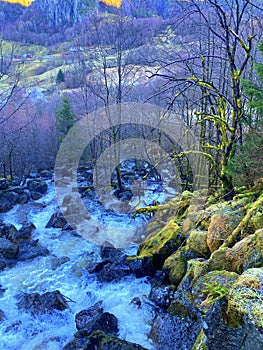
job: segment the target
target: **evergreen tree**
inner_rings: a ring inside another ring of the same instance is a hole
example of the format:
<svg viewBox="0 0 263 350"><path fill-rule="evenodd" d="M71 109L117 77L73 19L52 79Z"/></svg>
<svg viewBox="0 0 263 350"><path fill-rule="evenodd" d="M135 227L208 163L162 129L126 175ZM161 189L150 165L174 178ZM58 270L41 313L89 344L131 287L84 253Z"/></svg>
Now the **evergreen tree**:
<svg viewBox="0 0 263 350"><path fill-rule="evenodd" d="M64 82L65 78L63 71L60 69L59 69L56 79L56 84L60 84L60 83Z"/></svg>
<svg viewBox="0 0 263 350"><path fill-rule="evenodd" d="M229 164L227 171L231 175L236 186L240 186L244 185L248 187L252 186L257 180L263 177L263 63L255 62L254 66L256 74L258 78L258 83L250 80L244 80L242 83L245 95L248 97L250 110L244 117L243 123L247 128L247 132L245 135L243 144L239 146L235 155ZM258 46L261 55L263 56L263 41Z"/></svg>
<svg viewBox="0 0 263 350"><path fill-rule="evenodd" d="M75 118L75 116L71 110L71 106L70 105L69 100L66 94L64 94L62 98L62 104L60 108L56 110L55 114L57 123L57 127L59 142L61 142L69 130L74 124Z"/></svg>

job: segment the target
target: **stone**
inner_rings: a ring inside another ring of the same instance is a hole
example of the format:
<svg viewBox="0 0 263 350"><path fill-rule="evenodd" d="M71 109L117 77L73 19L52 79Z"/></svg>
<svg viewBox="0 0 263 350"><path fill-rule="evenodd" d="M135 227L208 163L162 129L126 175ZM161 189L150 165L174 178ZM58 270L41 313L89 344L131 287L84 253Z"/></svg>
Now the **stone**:
<svg viewBox="0 0 263 350"><path fill-rule="evenodd" d="M207 266L208 270L224 270L236 272L240 274L247 269L254 267L263 267L263 229L257 231L253 234L247 236L240 241L235 244L232 248L223 248L218 250L213 253L207 262Z"/></svg>
<svg viewBox="0 0 263 350"><path fill-rule="evenodd" d="M168 313L158 313L154 321L149 336L153 341L155 350L183 350L181 349L191 350L195 342L195 340L202 328L203 323L201 313L191 305L191 303L185 299L178 297L176 302L177 304L168 308Z"/></svg>
<svg viewBox="0 0 263 350"><path fill-rule="evenodd" d="M0 223L0 237L6 238L7 239L12 240L12 238L17 232L17 231L16 227L12 224Z"/></svg>
<svg viewBox="0 0 263 350"><path fill-rule="evenodd" d="M83 310L77 313L75 317L75 321L77 330L79 330L83 328L88 324L94 319L100 317L103 313L102 301L99 301L94 305L85 310Z"/></svg>
<svg viewBox="0 0 263 350"><path fill-rule="evenodd" d="M63 347L63 350L94 350L98 349L103 350L147 350L141 346L137 344L133 343L120 339L113 335L100 331L93 331L89 336L81 335L77 332L74 336L74 340L70 342L70 343Z"/></svg>
<svg viewBox="0 0 263 350"><path fill-rule="evenodd" d="M4 192L0 194L0 212L6 212L12 209L15 205L16 204L19 197L19 196L16 192L10 191L6 192Z"/></svg>
<svg viewBox="0 0 263 350"><path fill-rule="evenodd" d="M139 247L137 255L142 258L143 257L152 257L153 261L153 266L157 269L161 269L165 260L166 259L179 248L185 239L185 237L181 234L181 230L177 223L174 222L174 220L169 221L161 230L157 230L157 232L153 232L147 236L145 241Z"/></svg>
<svg viewBox="0 0 263 350"><path fill-rule="evenodd" d="M64 217L61 211L59 210L53 214L52 215L50 219L46 225L46 228L64 228L68 223L66 219Z"/></svg>
<svg viewBox="0 0 263 350"><path fill-rule="evenodd" d="M199 230L192 230L188 239L187 240L187 245L188 249L192 251L197 257L201 257L205 258L209 257L210 253L207 243L207 232Z"/></svg>
<svg viewBox="0 0 263 350"><path fill-rule="evenodd" d="M172 299L173 301L174 293L174 289L172 286L168 286L163 285L159 286L156 286L152 287L149 295L149 299L155 303L158 306L162 308L166 309L170 306Z"/></svg>
<svg viewBox="0 0 263 350"><path fill-rule="evenodd" d="M49 254L49 250L45 247L39 244L38 240L30 240L32 241L21 242L19 246L19 251L16 257L17 261L24 261L28 260L33 259L40 256L46 256Z"/></svg>
<svg viewBox="0 0 263 350"><path fill-rule="evenodd" d="M20 242L29 241L32 237L32 233L36 227L35 227L33 223L23 223L22 227L14 232L9 236L12 241L20 243Z"/></svg>
<svg viewBox="0 0 263 350"><path fill-rule="evenodd" d="M240 324L235 326L227 324L229 323L226 317L227 303L227 299L223 298L216 301L216 302L209 310L206 314L204 320L204 324L207 326L203 328L206 337L205 344L205 348L210 349L233 350L246 349L261 350L263 345L263 339L262 334L260 334L253 324L245 319L240 319Z"/></svg>
<svg viewBox="0 0 263 350"><path fill-rule="evenodd" d="M27 187L29 191L33 192L37 192L41 194L42 195L46 193L48 188L48 186L46 182L41 180L29 180L27 183Z"/></svg>
<svg viewBox="0 0 263 350"><path fill-rule="evenodd" d="M207 244L210 250L210 252L214 252L216 250L223 244L225 239L230 235L235 227L235 221L230 215L222 214L214 214L211 218L210 224L208 228L207 237Z"/></svg>
<svg viewBox="0 0 263 350"><path fill-rule="evenodd" d="M169 277L170 283L174 285L174 286L178 286L181 281L185 275L187 271L187 261L193 258L194 256L192 252L188 251L186 247L181 247L173 254L168 257L165 261L163 266L163 270Z"/></svg>
<svg viewBox="0 0 263 350"><path fill-rule="evenodd" d="M8 183L6 179L0 179L0 190L4 190L8 188Z"/></svg>
<svg viewBox="0 0 263 350"><path fill-rule="evenodd" d="M17 254L19 249L19 245L10 241L10 240L4 238L0 238L0 255L4 258L10 259L14 258Z"/></svg>
<svg viewBox="0 0 263 350"><path fill-rule="evenodd" d="M0 323L1 323L6 319L6 315L5 315L4 311L0 310Z"/></svg>
<svg viewBox="0 0 263 350"><path fill-rule="evenodd" d="M19 300L17 304L18 308L30 313L34 315L39 314L50 314L55 310L62 311L68 308L68 304L66 298L57 290L51 292L47 292L41 295L37 293L28 294L24 293L18 297Z"/></svg>

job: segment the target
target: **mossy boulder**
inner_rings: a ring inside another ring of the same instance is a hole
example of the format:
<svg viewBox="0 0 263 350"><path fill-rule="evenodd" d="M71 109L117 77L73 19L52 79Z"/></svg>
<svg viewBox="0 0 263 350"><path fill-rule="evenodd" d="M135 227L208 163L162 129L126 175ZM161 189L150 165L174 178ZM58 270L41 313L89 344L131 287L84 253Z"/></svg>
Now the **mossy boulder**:
<svg viewBox="0 0 263 350"><path fill-rule="evenodd" d="M207 243L207 232L199 230L192 230L189 237L187 240L187 245L188 249L195 253L197 257L207 257L211 254L210 253Z"/></svg>
<svg viewBox="0 0 263 350"><path fill-rule="evenodd" d="M208 228L207 239L207 244L211 252L213 252L219 248L223 243L225 239L229 236L235 227L236 220L234 220L232 216L228 214L224 213L222 214L214 214L211 218L210 224Z"/></svg>
<svg viewBox="0 0 263 350"><path fill-rule="evenodd" d="M139 258L150 257L152 256L153 260L153 264L157 269L161 269L164 262L168 257L178 249L185 239L181 232L179 225L173 220L169 221L161 230L157 230L157 232L152 232L140 246L137 254Z"/></svg>
<svg viewBox="0 0 263 350"><path fill-rule="evenodd" d="M238 326L238 321L241 317L245 316L254 323L261 333L263 333L263 268L252 268L245 271L234 283L231 288L229 292L228 298L228 302L227 315L229 323L234 326Z"/></svg>
<svg viewBox="0 0 263 350"><path fill-rule="evenodd" d="M74 340L73 340L65 346L64 345L63 350L84 350L89 349L112 350L147 350L140 345L123 340L113 335L106 333L102 331L95 331L90 334L86 334L82 331L78 331L74 336Z"/></svg>
<svg viewBox="0 0 263 350"><path fill-rule="evenodd" d="M203 311L205 311L214 303L219 299L227 295L230 288L237 279L239 275L233 272L223 271L211 271L193 281L192 288L192 298L195 305Z"/></svg>
<svg viewBox="0 0 263 350"><path fill-rule="evenodd" d="M187 261L193 258L192 252L188 251L186 247L181 247L173 254L166 259L163 266L163 270L169 277L171 284L178 286L185 275L187 271Z"/></svg>
<svg viewBox="0 0 263 350"><path fill-rule="evenodd" d="M246 270L253 267L263 267L263 229L262 229L255 232L255 234L249 235L238 242L231 248L225 248L219 249L212 254L207 263L208 270L224 270L236 272L241 273Z"/></svg>

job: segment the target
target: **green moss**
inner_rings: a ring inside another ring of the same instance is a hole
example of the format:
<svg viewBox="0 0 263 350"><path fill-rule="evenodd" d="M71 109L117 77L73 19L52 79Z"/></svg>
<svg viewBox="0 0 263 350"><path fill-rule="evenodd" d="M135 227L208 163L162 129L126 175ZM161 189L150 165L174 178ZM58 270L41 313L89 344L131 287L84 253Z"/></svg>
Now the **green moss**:
<svg viewBox="0 0 263 350"><path fill-rule="evenodd" d="M207 232L199 230L192 230L186 244L187 248L196 254L196 256L201 257L208 257L210 254L209 247L208 249L207 242Z"/></svg>
<svg viewBox="0 0 263 350"><path fill-rule="evenodd" d="M227 295L231 287L238 277L237 273L225 271L211 271L205 275L200 277L193 282L192 286L192 290L193 300L196 304L201 310L206 312L210 307L213 303Z"/></svg>
<svg viewBox="0 0 263 350"><path fill-rule="evenodd" d="M169 279L172 285L178 286L182 279L185 275L187 270L187 252L186 247L181 247L178 251L165 260L163 267L163 271L167 273L169 275Z"/></svg>
<svg viewBox="0 0 263 350"><path fill-rule="evenodd" d="M197 337L195 342L191 350L208 350L208 348L206 344L206 336L203 329L202 329Z"/></svg>
<svg viewBox="0 0 263 350"><path fill-rule="evenodd" d="M158 260L160 266L163 264L164 260L179 248L183 241L184 237L182 237L180 228L177 223L174 222L174 220L172 220L160 230L158 230L147 237L145 242L141 244L138 250L138 255L140 258L153 256L154 262L158 264Z"/></svg>
<svg viewBox="0 0 263 350"><path fill-rule="evenodd" d="M227 324L237 326L242 320L243 316L247 316L259 329L263 330L263 268L251 268L244 272L236 281L232 286L229 292L228 303L227 316L226 314Z"/></svg>

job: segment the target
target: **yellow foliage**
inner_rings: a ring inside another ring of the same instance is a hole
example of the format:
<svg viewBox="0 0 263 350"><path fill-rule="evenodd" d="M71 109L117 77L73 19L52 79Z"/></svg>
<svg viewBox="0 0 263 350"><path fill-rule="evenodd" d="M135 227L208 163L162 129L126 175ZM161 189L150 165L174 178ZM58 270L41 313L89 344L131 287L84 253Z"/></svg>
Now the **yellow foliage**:
<svg viewBox="0 0 263 350"><path fill-rule="evenodd" d="M119 8L121 7L122 0L98 0L101 2L107 4L105 5L113 6Z"/></svg>
<svg viewBox="0 0 263 350"><path fill-rule="evenodd" d="M34 0L0 0L2 1L12 3L16 3L26 7L30 6Z"/></svg>

